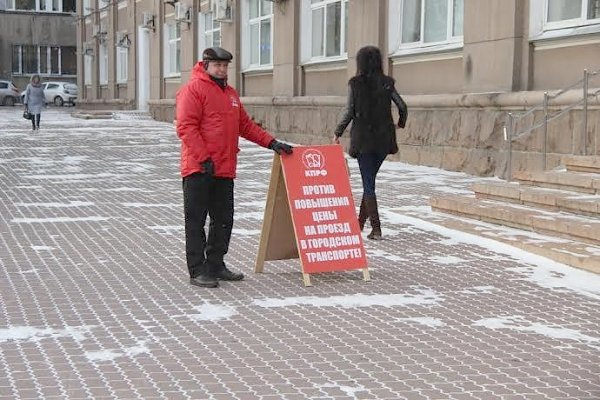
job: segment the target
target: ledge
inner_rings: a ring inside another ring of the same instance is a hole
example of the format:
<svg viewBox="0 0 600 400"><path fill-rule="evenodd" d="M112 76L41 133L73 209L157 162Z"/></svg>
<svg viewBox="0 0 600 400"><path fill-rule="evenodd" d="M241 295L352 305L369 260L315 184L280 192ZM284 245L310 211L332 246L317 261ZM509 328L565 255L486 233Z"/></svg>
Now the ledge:
<svg viewBox="0 0 600 400"><path fill-rule="evenodd" d="M543 104L544 91L524 91L522 92L486 93L474 94L450 94L428 95L402 95L403 99L413 108L510 108L524 110ZM293 106L344 106L346 102L346 96L313 96L279 97L243 97L242 101L245 105ZM581 99L583 92L579 89L566 92L559 97L550 101L550 106L561 106L570 105ZM588 107L600 107L600 96L589 98ZM590 93L595 91L599 89L590 89ZM549 91L551 95L558 91Z"/></svg>

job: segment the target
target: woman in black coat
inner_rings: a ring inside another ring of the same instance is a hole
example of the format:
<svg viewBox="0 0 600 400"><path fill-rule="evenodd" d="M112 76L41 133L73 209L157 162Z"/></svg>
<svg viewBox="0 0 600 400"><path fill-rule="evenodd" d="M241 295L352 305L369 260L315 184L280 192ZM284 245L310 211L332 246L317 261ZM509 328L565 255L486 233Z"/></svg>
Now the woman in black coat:
<svg viewBox="0 0 600 400"><path fill-rule="evenodd" d="M356 57L357 67L356 75L349 80L349 91L347 105L343 118L335 130L334 142L339 144L339 138L351 121L349 154L358 160L363 186L363 193L358 217L361 230L363 229L368 216L371 223L372 231L367 237L371 239L380 240L382 236L375 189L375 179L381 165L388 154L394 154L398 152L395 129L390 105L393 101L398 109L400 117L397 126L401 128L405 126L407 115L407 109L406 105L394 87L394 79L384 74L382 67L382 56L380 50L373 46L366 46L359 50Z"/></svg>

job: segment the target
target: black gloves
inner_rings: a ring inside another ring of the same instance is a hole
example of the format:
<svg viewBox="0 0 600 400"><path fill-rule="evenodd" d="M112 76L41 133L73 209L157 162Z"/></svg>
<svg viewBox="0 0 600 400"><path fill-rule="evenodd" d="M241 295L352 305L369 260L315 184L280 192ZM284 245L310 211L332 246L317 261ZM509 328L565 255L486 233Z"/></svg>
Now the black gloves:
<svg viewBox="0 0 600 400"><path fill-rule="evenodd" d="M213 177L214 175L215 170L214 169L214 165L213 161L209 158L200 164L202 165L202 166L205 174L210 177Z"/></svg>
<svg viewBox="0 0 600 400"><path fill-rule="evenodd" d="M280 155L284 153L287 154L292 154L293 150L293 147L286 143L273 139L270 143L268 147Z"/></svg>

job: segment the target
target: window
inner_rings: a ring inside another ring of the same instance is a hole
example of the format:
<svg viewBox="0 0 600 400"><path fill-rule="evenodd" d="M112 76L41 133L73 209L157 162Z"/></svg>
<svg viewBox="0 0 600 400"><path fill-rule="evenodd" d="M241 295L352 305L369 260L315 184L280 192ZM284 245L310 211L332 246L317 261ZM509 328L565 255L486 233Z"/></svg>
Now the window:
<svg viewBox="0 0 600 400"><path fill-rule="evenodd" d="M347 52L347 23L348 17L347 13L348 5L348 0L310 0L310 17L312 29L310 57L314 59L329 57L337 57L344 56Z"/></svg>
<svg viewBox="0 0 600 400"><path fill-rule="evenodd" d="M529 3L529 36L533 41L547 39L584 35L600 32L600 0L530 0Z"/></svg>
<svg viewBox="0 0 600 400"><path fill-rule="evenodd" d="M221 45L221 37L220 22L216 21L213 17L213 13L199 13L199 22L199 49L198 53L201 58L202 53L205 48Z"/></svg>
<svg viewBox="0 0 600 400"><path fill-rule="evenodd" d="M600 0L546 0L546 23L550 25L554 23L563 23L563 25L584 25L590 20L596 20L600 19ZM564 24L564 21L571 21L571 23Z"/></svg>
<svg viewBox="0 0 600 400"><path fill-rule="evenodd" d="M76 75L76 47L41 46L25 45L14 45L12 53L12 72L16 74L32 74L37 73L43 75Z"/></svg>
<svg viewBox="0 0 600 400"><path fill-rule="evenodd" d="M126 83L128 78L128 48L125 43L119 42L116 48L116 67L117 83ZM123 33L118 36L124 37ZM121 39L122 42L125 39Z"/></svg>
<svg viewBox="0 0 600 400"><path fill-rule="evenodd" d="M60 47L60 73L64 75L77 75L77 66L76 47Z"/></svg>
<svg viewBox="0 0 600 400"><path fill-rule="evenodd" d="M99 85L108 85L108 52L106 42L99 45Z"/></svg>
<svg viewBox="0 0 600 400"><path fill-rule="evenodd" d="M180 58L181 54L181 37L180 24L176 23L165 24L165 61L165 77L180 76L181 68Z"/></svg>
<svg viewBox="0 0 600 400"><path fill-rule="evenodd" d="M401 12L401 43L403 46L408 45L417 47L450 42L455 41L463 35L463 24L464 0L403 0Z"/></svg>
<svg viewBox="0 0 600 400"><path fill-rule="evenodd" d="M94 60L93 56L89 55L84 55L84 84L87 85L91 85L92 83L92 74L93 60Z"/></svg>
<svg viewBox="0 0 600 400"><path fill-rule="evenodd" d="M29 11L73 13L76 11L76 0L7 0L7 9L12 10Z"/></svg>
<svg viewBox="0 0 600 400"><path fill-rule="evenodd" d="M249 0L248 20L249 48L249 64L252 66L272 65L272 31L273 9L273 3L267 0Z"/></svg>

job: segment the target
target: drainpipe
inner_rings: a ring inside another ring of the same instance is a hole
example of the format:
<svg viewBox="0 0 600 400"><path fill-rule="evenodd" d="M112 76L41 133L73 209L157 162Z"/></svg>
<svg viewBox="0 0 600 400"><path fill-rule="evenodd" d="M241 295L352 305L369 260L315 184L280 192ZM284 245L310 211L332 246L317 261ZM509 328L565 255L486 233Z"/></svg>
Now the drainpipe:
<svg viewBox="0 0 600 400"><path fill-rule="evenodd" d="M548 115L548 109L549 97L548 92L544 92L543 108L544 112L543 136L542 162L542 171L546 170L547 152L547 147Z"/></svg>
<svg viewBox="0 0 600 400"><path fill-rule="evenodd" d="M583 155L587 155L587 149L588 137L587 126L588 120L587 122L588 103L589 77L588 70L584 68L583 87L583 100L582 121L582 125L583 133L582 137L583 139Z"/></svg>
<svg viewBox="0 0 600 400"><path fill-rule="evenodd" d="M508 144L507 159L507 174L506 178L507 182L510 182L512 178L512 138L513 118L513 114L508 112L507 118L507 122L504 127L504 136L505 142L506 140Z"/></svg>

